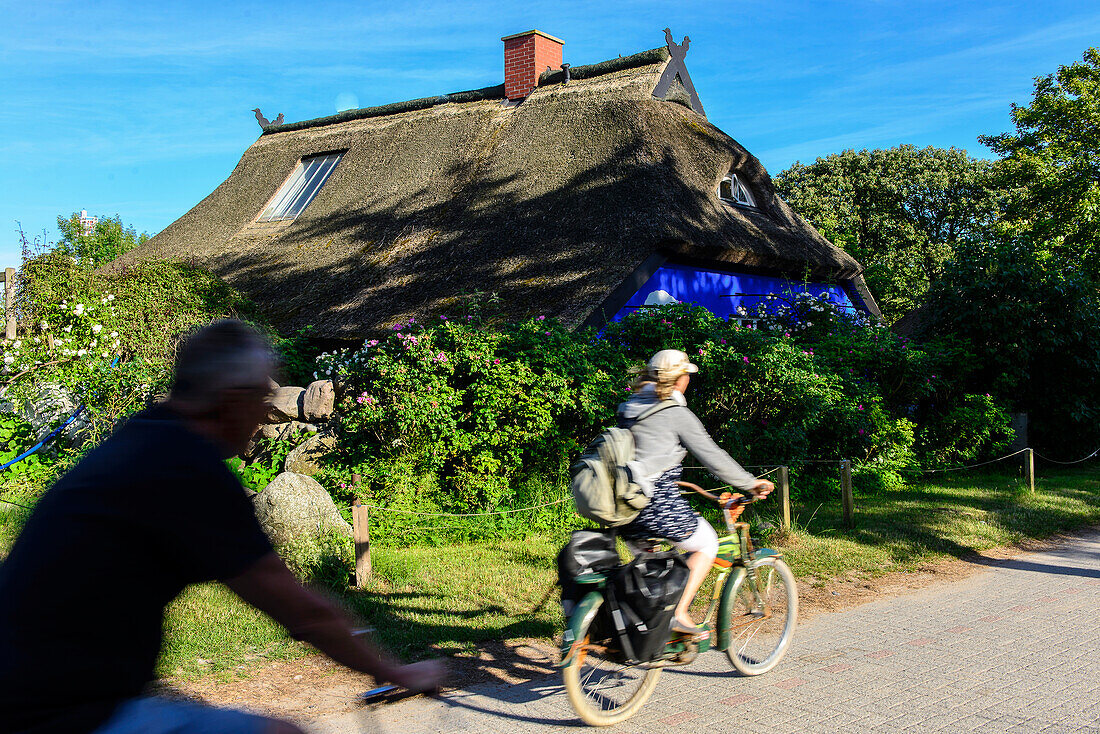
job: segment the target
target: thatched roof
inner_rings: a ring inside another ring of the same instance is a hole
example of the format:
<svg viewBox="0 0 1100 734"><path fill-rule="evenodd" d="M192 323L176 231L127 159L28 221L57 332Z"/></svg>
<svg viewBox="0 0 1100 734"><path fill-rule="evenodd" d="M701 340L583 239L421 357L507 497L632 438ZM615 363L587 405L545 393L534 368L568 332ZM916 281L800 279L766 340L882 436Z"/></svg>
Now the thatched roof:
<svg viewBox="0 0 1100 734"><path fill-rule="evenodd" d="M777 197L765 169L742 146L686 106L676 83L663 101L651 94L670 56L661 48L621 59L571 69L571 80L563 86L560 72L543 74L539 87L519 105L505 105L500 87L347 112L332 117L266 128L223 185L169 227L119 262L142 257L191 259L207 266L253 298L275 323L290 330L313 323L319 336L357 338L408 317L436 312L470 291L497 292L512 313L544 313L578 324L655 251L705 262L779 270L798 278L852 279L860 270L858 263L824 239ZM346 150L338 167L311 203L294 222L258 223L255 219L304 155ZM752 186L759 210L736 207L716 198L719 181L731 168Z"/></svg>

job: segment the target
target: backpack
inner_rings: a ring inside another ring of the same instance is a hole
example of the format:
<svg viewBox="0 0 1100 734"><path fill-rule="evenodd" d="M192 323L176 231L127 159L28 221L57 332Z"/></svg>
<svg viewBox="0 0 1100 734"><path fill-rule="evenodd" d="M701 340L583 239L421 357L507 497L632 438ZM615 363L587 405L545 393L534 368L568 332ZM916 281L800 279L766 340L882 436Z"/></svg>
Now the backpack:
<svg viewBox="0 0 1100 734"><path fill-rule="evenodd" d="M683 593L689 574L687 563L679 552L672 551L654 553L644 552L616 570L610 580L605 594L611 623L626 659L649 663L658 657L671 635L670 624L675 608Z"/></svg>
<svg viewBox="0 0 1100 734"><path fill-rule="evenodd" d="M616 527L630 523L651 500L632 478L626 466L635 459L634 439L630 429L614 427L606 430L591 443L571 468L571 487L578 514L605 527ZM665 400L643 412L633 423L636 424L663 409L678 405L675 401Z"/></svg>
<svg viewBox="0 0 1100 734"><path fill-rule="evenodd" d="M613 531L599 530L577 530L572 533L570 539L563 547L557 556L558 581L561 588L561 602L564 615L567 619L582 597L591 587L585 587L575 582L576 577L583 574L612 571L622 563L616 546L616 537Z"/></svg>

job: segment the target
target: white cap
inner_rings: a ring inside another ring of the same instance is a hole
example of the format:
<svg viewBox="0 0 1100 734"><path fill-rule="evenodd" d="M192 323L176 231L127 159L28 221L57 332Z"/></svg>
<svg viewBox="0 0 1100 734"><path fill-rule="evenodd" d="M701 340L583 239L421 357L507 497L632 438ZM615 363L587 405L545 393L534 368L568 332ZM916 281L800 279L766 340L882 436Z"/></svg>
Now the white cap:
<svg viewBox="0 0 1100 734"><path fill-rule="evenodd" d="M698 373L698 366L690 362L687 353L679 350L668 349L659 351L649 360L647 367L650 374L658 378L673 378L685 373Z"/></svg>

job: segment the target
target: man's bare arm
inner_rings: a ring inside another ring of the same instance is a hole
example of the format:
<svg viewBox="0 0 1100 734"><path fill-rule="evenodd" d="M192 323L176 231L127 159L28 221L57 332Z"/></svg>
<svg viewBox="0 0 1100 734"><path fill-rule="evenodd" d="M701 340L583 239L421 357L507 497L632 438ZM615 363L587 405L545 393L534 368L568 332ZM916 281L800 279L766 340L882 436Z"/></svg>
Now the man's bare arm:
<svg viewBox="0 0 1100 734"><path fill-rule="evenodd" d="M263 611L287 628L294 637L309 643L336 661L357 671L369 674L378 680L392 682L414 691L427 690L438 686L443 676L443 665L437 661L427 661L411 665L402 665L360 638L353 636L350 620L332 603L301 585L277 555L273 552L264 556L239 575L225 581L226 585L245 601Z"/></svg>

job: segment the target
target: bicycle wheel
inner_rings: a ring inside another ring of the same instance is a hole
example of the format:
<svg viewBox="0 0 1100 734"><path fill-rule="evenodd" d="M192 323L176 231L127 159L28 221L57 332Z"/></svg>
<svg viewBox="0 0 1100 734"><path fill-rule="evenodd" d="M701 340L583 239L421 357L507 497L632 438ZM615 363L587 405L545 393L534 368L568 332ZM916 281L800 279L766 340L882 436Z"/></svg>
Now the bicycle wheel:
<svg viewBox="0 0 1100 734"><path fill-rule="evenodd" d="M583 641L570 664L563 669L563 682L570 703L584 723L595 726L607 726L621 722L636 713L653 692L660 674L661 668L649 668L637 663L624 663L608 649L609 639L596 639L602 634L595 629L600 611L598 607L590 621L577 637Z"/></svg>
<svg viewBox="0 0 1100 734"><path fill-rule="evenodd" d="M730 632L730 646L725 650L732 664L742 675L753 676L768 672L780 661L791 641L797 618L797 591L793 575L782 559L767 557L757 562L749 574L757 573L757 584L752 584L746 575L732 592L733 597L728 618L721 621Z"/></svg>

